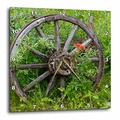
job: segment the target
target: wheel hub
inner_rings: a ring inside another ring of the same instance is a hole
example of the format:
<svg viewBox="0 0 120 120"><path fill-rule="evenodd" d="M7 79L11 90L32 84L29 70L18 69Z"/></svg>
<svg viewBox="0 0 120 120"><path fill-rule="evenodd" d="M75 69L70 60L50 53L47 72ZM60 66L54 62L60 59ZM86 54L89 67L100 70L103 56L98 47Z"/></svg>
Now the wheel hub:
<svg viewBox="0 0 120 120"><path fill-rule="evenodd" d="M63 58L72 69L73 67L73 65L72 58L69 54L59 50L60 51L55 52L50 58L48 63L49 69L53 74L57 69L57 67L58 67L60 62L63 61ZM57 73L61 75L65 75L65 76L70 74L71 72L67 65L63 62L60 68Z"/></svg>

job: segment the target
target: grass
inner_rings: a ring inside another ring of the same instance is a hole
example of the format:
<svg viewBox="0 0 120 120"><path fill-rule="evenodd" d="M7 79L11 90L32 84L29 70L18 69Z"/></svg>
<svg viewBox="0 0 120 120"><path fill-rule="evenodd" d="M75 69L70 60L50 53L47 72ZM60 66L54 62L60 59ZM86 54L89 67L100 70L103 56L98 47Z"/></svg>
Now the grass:
<svg viewBox="0 0 120 120"><path fill-rule="evenodd" d="M54 87L50 92L50 94L46 97L44 96L46 88L48 83L48 79L47 78L39 84L36 85L28 94L29 99L26 103L21 100L15 93L10 87L10 107L9 107L11 112L24 112L35 111L62 110L72 110L89 109L110 108L111 96L111 79L110 64L105 64L104 76L103 77L99 86L96 91L92 91L92 82L84 77L84 75L82 75L82 72L86 72L90 75L94 75L96 70L95 66L86 61L85 61L87 57L96 54L93 52L89 53L87 53L83 59L81 64L77 66L76 70L79 75L82 82L78 81L74 75L70 75L69 77L65 78L65 89L61 89L59 86L59 79L57 79ZM110 21L111 13L108 11L92 11L78 10L46 9L42 9L20 8L11 8L10 11L10 44L12 43L18 31L29 22L33 20L31 13L32 13L32 11L38 12L36 13L41 16L44 15L52 14L63 13L69 16L71 16L83 21L87 24L89 20L89 16L92 15L94 18L94 30L98 38L102 44L105 59L110 58L111 54L110 45L111 34ZM24 39L24 40L19 49L17 53L17 57L12 61L13 63L11 64L30 63L38 63L42 62L41 60L36 57L32 57L34 56L27 50L26 45L28 45L34 48L38 49L47 54L54 49L54 42L49 42L45 40L39 38L39 37L35 30L32 30ZM31 81L44 71L45 70L22 70L17 73L18 81L19 81L21 86L23 86ZM71 28L71 24L67 23L60 22L61 28L60 34L61 36L61 40L64 42ZM53 23L49 23L51 24L47 24L43 25L43 31L49 36L53 34ZM75 38L85 38L86 36L84 32L79 29L75 34ZM64 97L60 97L60 93L62 90L64 94ZM81 59L80 55L79 58ZM72 45L71 48L72 50Z"/></svg>

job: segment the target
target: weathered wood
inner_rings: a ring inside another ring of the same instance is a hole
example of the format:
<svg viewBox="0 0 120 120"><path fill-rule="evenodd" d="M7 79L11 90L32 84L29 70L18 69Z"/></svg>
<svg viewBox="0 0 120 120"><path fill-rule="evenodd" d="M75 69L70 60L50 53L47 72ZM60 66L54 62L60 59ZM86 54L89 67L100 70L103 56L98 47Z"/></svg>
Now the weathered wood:
<svg viewBox="0 0 120 120"><path fill-rule="evenodd" d="M49 83L47 88L45 96L46 95L47 96L53 83L55 79L55 77L63 62L64 61L61 61L58 66L56 70Z"/></svg>
<svg viewBox="0 0 120 120"><path fill-rule="evenodd" d="M47 96L55 80L55 78L53 76L49 83L46 90L45 96Z"/></svg>
<svg viewBox="0 0 120 120"><path fill-rule="evenodd" d="M93 32L89 29L88 29L87 25L86 25L81 21L74 19L76 18L66 16L62 14L53 14L55 15L50 15L39 17L34 20L30 23L25 26L17 35L11 47L10 52L10 58L13 58L15 56L17 49L21 42L23 37L32 29L41 24L45 22L49 22L55 20L53 21L57 20L60 20L67 21L74 24L79 26L81 28L86 32L88 36L96 41L98 40L95 38L94 32Z"/></svg>
<svg viewBox="0 0 120 120"><path fill-rule="evenodd" d="M16 54L18 48L21 42L23 37L28 33L29 33L29 31L33 28L37 26L44 21L46 20L43 18L41 19L35 20L34 22L25 26L17 35L15 40L12 45L10 49L10 58L14 58L14 57Z"/></svg>
<svg viewBox="0 0 120 120"><path fill-rule="evenodd" d="M56 46L57 51L61 48L60 41L59 30L59 26L58 21L54 21L55 33Z"/></svg>
<svg viewBox="0 0 120 120"><path fill-rule="evenodd" d="M33 48L29 47L27 48L34 54L42 58L48 59L48 56Z"/></svg>
<svg viewBox="0 0 120 120"><path fill-rule="evenodd" d="M45 38L46 38L46 36L43 31L40 27L41 26L39 26L35 27L35 28L40 37Z"/></svg>
<svg viewBox="0 0 120 120"><path fill-rule="evenodd" d="M14 89L17 95L22 98L23 101L26 101L27 99L27 98L26 94L22 91L16 78L16 71L14 70L10 70L10 74L12 83L12 86L14 86Z"/></svg>
<svg viewBox="0 0 120 120"><path fill-rule="evenodd" d="M45 72L37 78L30 83L25 87L23 89L24 92L28 91L30 89L37 83L43 80L48 76L51 74L49 73L51 72L47 71Z"/></svg>
<svg viewBox="0 0 120 120"><path fill-rule="evenodd" d="M65 81L63 77L61 77L60 80L60 88L63 88L64 90L65 86ZM61 91L61 97L63 97L63 91Z"/></svg>
<svg viewBox="0 0 120 120"><path fill-rule="evenodd" d="M73 25L72 29L65 43L65 45L63 49L65 52L67 51L70 44L76 31L78 27L78 25Z"/></svg>
<svg viewBox="0 0 120 120"><path fill-rule="evenodd" d="M99 41L95 41L96 43L96 48L98 49L97 53L99 60L98 65L98 69L95 77L96 79L95 78L95 83L93 87L94 91L95 90L98 84L99 84L104 72L104 60L103 53L102 49L101 44Z"/></svg>
<svg viewBox="0 0 120 120"><path fill-rule="evenodd" d="M89 39L83 42L82 45L82 46L87 47L93 40L89 38ZM73 49L70 53L70 55L74 55L77 51L78 52L77 48Z"/></svg>
<svg viewBox="0 0 120 120"><path fill-rule="evenodd" d="M99 62L99 58L97 57L93 57L88 59L91 61L94 62Z"/></svg>
<svg viewBox="0 0 120 120"><path fill-rule="evenodd" d="M88 36L90 38L95 42L98 52L99 62L98 62L99 64L96 76L95 85L93 86L97 87L96 86L99 82L102 76L103 72L104 61L102 49L100 44L99 43L99 42L93 31L94 30L89 29L89 27L84 23L83 22L76 19L72 17L67 16L62 14L58 14L56 15L50 15L44 16L37 18L30 23L25 26L17 35L12 47L11 46L10 54L10 58L14 57L16 53L17 49L25 35L27 35L27 33L28 33L34 28L42 24L43 23L48 22L61 20L64 21L71 23L75 25L79 25L77 26L80 27Z"/></svg>
<svg viewBox="0 0 120 120"><path fill-rule="evenodd" d="M30 69L43 68L48 68L48 63L43 63L41 64L21 64L16 66L16 69L22 69L20 70L24 69L28 69L32 68Z"/></svg>
<svg viewBox="0 0 120 120"><path fill-rule="evenodd" d="M35 28L40 37L45 38L46 38L45 34L44 33L40 27L41 26L36 26ZM35 11L32 11L32 15L34 19L38 18L38 17Z"/></svg>
<svg viewBox="0 0 120 120"><path fill-rule="evenodd" d="M83 46L87 47L93 40L90 38L89 39L84 41L82 44Z"/></svg>

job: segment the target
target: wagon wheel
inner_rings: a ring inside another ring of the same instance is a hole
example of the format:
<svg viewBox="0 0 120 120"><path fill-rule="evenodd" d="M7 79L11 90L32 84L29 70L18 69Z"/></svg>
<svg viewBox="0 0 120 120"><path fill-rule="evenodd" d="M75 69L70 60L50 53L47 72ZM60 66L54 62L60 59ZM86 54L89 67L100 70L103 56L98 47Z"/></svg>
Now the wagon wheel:
<svg viewBox="0 0 120 120"><path fill-rule="evenodd" d="M94 64L96 69L96 73L94 73L94 78L92 74L92 77L87 74L81 74L83 75L89 79L93 80L94 85L94 89L97 86L101 79L103 72L103 63L104 65L102 49L100 44L94 32L93 33L92 23L89 24L89 26L78 20L72 17L67 16L63 14L54 14L56 15L51 15L39 17L34 19L31 23L27 24L17 35L13 44L12 45L10 52L10 63L11 61L10 68L10 73L12 84L12 86L14 86L15 91L17 95L23 98L23 100L27 100L27 91L28 91L35 86L37 82L43 81L46 77L50 76L51 77L46 90L46 94L47 96L55 80L56 76L59 76L60 82L60 87L64 87L65 83L64 78L71 74L74 74L79 81L80 79L81 75L75 72L75 67L73 67L78 65L78 66L82 64L81 60L76 62L76 55L80 54L79 58L83 58L84 54L90 51L96 51L96 52L95 56L88 57L87 61L88 61L92 62L89 64ZM37 64L39 63L26 64L12 65L12 61L15 56L17 56L17 51L23 39L32 29L36 29L41 38L46 38L46 36L42 29L39 26L50 23L50 22L54 23L54 34L55 50L49 55L43 54L45 53L40 52L40 49L38 50L34 49L36 48L27 47L32 53L40 58L46 62ZM16 74L18 70L29 69L43 69L43 67L46 71L40 75L22 88L21 87L17 79L17 75ZM70 23L72 26L70 31L67 38L63 43L60 39L60 24L59 24L61 21L65 23ZM72 41L75 34L78 29L80 29L85 33L86 33L87 37L86 39L78 43L74 44L74 47L72 44ZM68 47L72 45L72 47ZM82 71L79 72L82 73Z"/></svg>

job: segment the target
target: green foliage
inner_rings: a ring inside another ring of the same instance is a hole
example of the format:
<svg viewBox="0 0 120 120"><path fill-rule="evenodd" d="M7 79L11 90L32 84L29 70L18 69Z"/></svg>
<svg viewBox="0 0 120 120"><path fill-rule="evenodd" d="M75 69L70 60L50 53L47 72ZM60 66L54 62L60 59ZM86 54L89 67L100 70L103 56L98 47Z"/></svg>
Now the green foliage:
<svg viewBox="0 0 120 120"><path fill-rule="evenodd" d="M80 82L73 74L65 78L65 89L59 87L59 79L57 79L54 87L51 91L47 98L44 96L49 80L47 78L28 92L28 96L29 100L25 103L16 95L14 91L10 88L10 112L23 112L31 111L64 110L72 110L87 109L106 108L110 108L111 96L111 87L110 80L111 82L110 74L111 76L110 69L107 65L108 71L109 72L105 72L102 80L99 86L96 91L91 90L93 85L92 81L88 80L84 75L85 74L92 76L96 73L96 67L88 61L88 57L96 55L95 51L84 53L83 51L80 55L76 55L75 59L79 59L80 62L75 69L77 74L80 76ZM10 8L10 44L12 43L18 31L29 22L33 20L31 13L33 11L37 12L39 16L51 14L63 13L69 16L71 16L88 23L89 17L91 14L94 18L94 29L96 34L102 45L105 58L111 55L110 46L111 33L110 28L110 11L95 11L75 10L47 9L15 8ZM45 62L36 56L35 56L29 51L27 46L37 49L46 54L50 54L54 50L55 46L54 40L49 40L40 38L34 29L24 38L17 52L17 56L13 59L11 64L14 65L30 63L40 63ZM17 73L17 77L21 87L23 87L38 76L46 70L21 70ZM61 39L64 42L68 36L69 32L72 27L70 23L63 23L61 20L60 25L62 30L60 31ZM42 25L43 30L47 36L53 35L54 31L53 27L53 23L52 23ZM86 38L86 35L80 28L75 35L76 38ZM63 92L63 97L60 96L60 92ZM71 44L70 49L73 49L73 46Z"/></svg>

